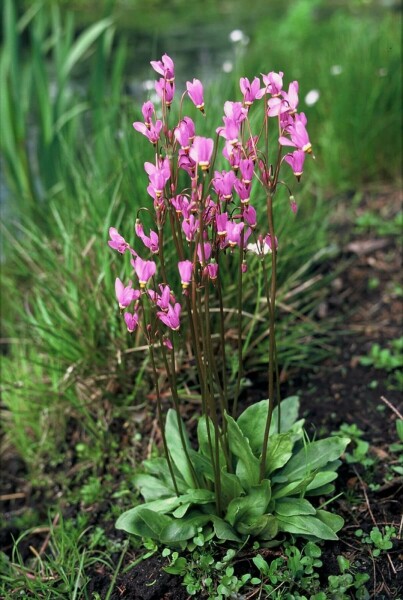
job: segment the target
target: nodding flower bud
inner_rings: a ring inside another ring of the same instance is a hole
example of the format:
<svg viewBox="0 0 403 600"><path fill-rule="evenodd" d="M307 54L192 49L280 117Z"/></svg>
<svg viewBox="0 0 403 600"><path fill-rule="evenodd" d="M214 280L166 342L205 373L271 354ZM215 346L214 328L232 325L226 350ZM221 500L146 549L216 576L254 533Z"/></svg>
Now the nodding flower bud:
<svg viewBox="0 0 403 600"><path fill-rule="evenodd" d="M241 269L242 273L246 273L248 269L247 261L243 260L241 265Z"/></svg>
<svg viewBox="0 0 403 600"><path fill-rule="evenodd" d="M290 204L291 209L294 214L296 214L298 209L298 208L297 204L293 195L292 194L289 198Z"/></svg>
<svg viewBox="0 0 403 600"><path fill-rule="evenodd" d="M190 260L186 260L178 262L178 268L180 275L181 279L182 289L184 290L189 287L192 277L193 268L193 264Z"/></svg>

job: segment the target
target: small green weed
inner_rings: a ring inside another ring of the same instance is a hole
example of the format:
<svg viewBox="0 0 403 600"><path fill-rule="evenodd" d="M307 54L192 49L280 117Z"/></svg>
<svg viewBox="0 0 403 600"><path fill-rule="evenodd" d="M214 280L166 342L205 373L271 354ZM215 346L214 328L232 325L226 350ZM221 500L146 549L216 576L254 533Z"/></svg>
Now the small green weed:
<svg viewBox="0 0 403 600"><path fill-rule="evenodd" d="M389 373L388 386L391 389L403 390L403 337L401 337L391 341L390 347L383 347L378 343L373 344L368 355L360 357L360 363L364 366L369 366L379 370L383 370Z"/></svg>
<svg viewBox="0 0 403 600"><path fill-rule="evenodd" d="M362 543L369 545L371 547L372 555L377 558L382 552L392 549L393 545L392 539L397 537L396 527L386 525L383 532L379 527L373 527L368 535L361 529L356 530L355 535L360 539Z"/></svg>

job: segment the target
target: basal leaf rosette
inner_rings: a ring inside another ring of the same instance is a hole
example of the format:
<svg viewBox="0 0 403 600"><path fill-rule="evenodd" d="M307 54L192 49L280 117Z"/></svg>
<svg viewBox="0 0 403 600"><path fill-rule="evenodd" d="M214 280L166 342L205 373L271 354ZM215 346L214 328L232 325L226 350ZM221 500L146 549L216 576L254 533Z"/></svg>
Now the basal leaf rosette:
<svg viewBox="0 0 403 600"><path fill-rule="evenodd" d="M226 413L226 431L229 453L224 451L223 432L215 439L214 428L210 419L203 417L198 422L198 451L192 448L182 423L173 409L168 412L165 432L178 492L174 489L167 459L160 457L144 461L145 473L135 475L134 480L146 502L123 513L116 523L117 528L142 538L149 538L166 545L174 546L195 536L201 528L211 527L218 539L242 543L249 537L268 544L287 533L312 539L335 540L344 520L337 515L314 506L312 499L332 494L341 456L350 440L346 438L334 436L314 441L308 439L303 429L304 420L298 420L299 401L295 395L282 401L280 418L277 408L274 409L266 459L265 477L260 480L259 469L264 432L269 404L265 399L247 408L236 421ZM221 511L217 512L215 481L217 468L220 474Z"/></svg>

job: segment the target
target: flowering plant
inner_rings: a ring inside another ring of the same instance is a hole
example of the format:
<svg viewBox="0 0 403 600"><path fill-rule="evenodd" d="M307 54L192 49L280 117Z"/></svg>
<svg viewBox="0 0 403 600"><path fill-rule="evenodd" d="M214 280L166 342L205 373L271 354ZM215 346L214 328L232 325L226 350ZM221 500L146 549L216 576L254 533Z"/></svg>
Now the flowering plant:
<svg viewBox="0 0 403 600"><path fill-rule="evenodd" d="M238 541L249 535L268 541L281 531L333 540L343 521L335 515L315 508L304 496L331 492L339 457L349 440L337 437L310 443L303 434L302 421L297 421L298 399L293 397L280 402L275 334L276 294L276 269L279 244L275 230L272 205L279 185L288 188L291 211L297 210L293 194L279 176L283 166L290 167L299 181L306 156L312 153L305 114L298 112L298 82L291 82L286 92L283 88L283 73L270 73L250 82L246 77L239 80L243 101L224 103L223 124L217 127L215 139L197 135L194 121L182 111L187 98L205 116L204 90L199 79L188 82L179 102L179 120L173 124L171 106L175 97L175 69L172 59L166 55L151 64L160 77L154 86L162 107L159 115L150 100L142 106L143 121L133 123L134 128L148 139L154 151L154 161L143 164L149 180L147 191L151 198L154 227L147 233L138 214L134 228L147 256L143 257L112 227L109 245L121 254L128 254L139 286L116 279L116 297L129 332L140 331L147 343L154 380L164 457L145 461L146 473L135 477L146 503L122 514L116 526L141 537L148 537L172 544L191 538L199 527L212 527L217 538ZM254 405L237 418L242 376L242 320L244 280L250 254L258 254L263 273L269 326L268 399ZM179 345L189 341L193 353L202 408L197 430L199 450L193 450L180 415L176 361ZM238 276L236 308L238 329L236 386L229 386L226 365L225 307L221 273L228 259L235 262ZM173 407L164 414L156 361L161 360L171 390ZM168 248L175 248L177 276L168 280ZM217 315L218 348L213 342L212 309ZM262 119L257 129L250 116L261 107ZM251 200L260 196L264 211ZM272 165L269 156L275 150L276 160ZM218 159L221 145L223 159Z"/></svg>

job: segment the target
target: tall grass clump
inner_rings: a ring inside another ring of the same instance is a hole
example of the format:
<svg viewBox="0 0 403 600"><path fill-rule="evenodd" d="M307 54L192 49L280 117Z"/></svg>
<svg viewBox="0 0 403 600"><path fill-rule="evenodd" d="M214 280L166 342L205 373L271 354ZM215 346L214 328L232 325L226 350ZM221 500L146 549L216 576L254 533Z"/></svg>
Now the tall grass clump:
<svg viewBox="0 0 403 600"><path fill-rule="evenodd" d="M383 8L373 4L353 10L349 5L331 8L321 0L299 0L290 5L278 27L268 29L269 23L262 21L253 39L246 63L251 70L256 69L262 54L270 56L275 68L286 68L291 77L299 80L304 90L304 97L311 90L317 93L306 98L305 110L310 120L312 133L317 141L317 161L320 168L313 175L321 187L329 191L350 189L372 181L401 179L401 137L398 133L401 128L401 78L397 77L401 62L401 16L390 8ZM302 60L295 60L298 55Z"/></svg>

